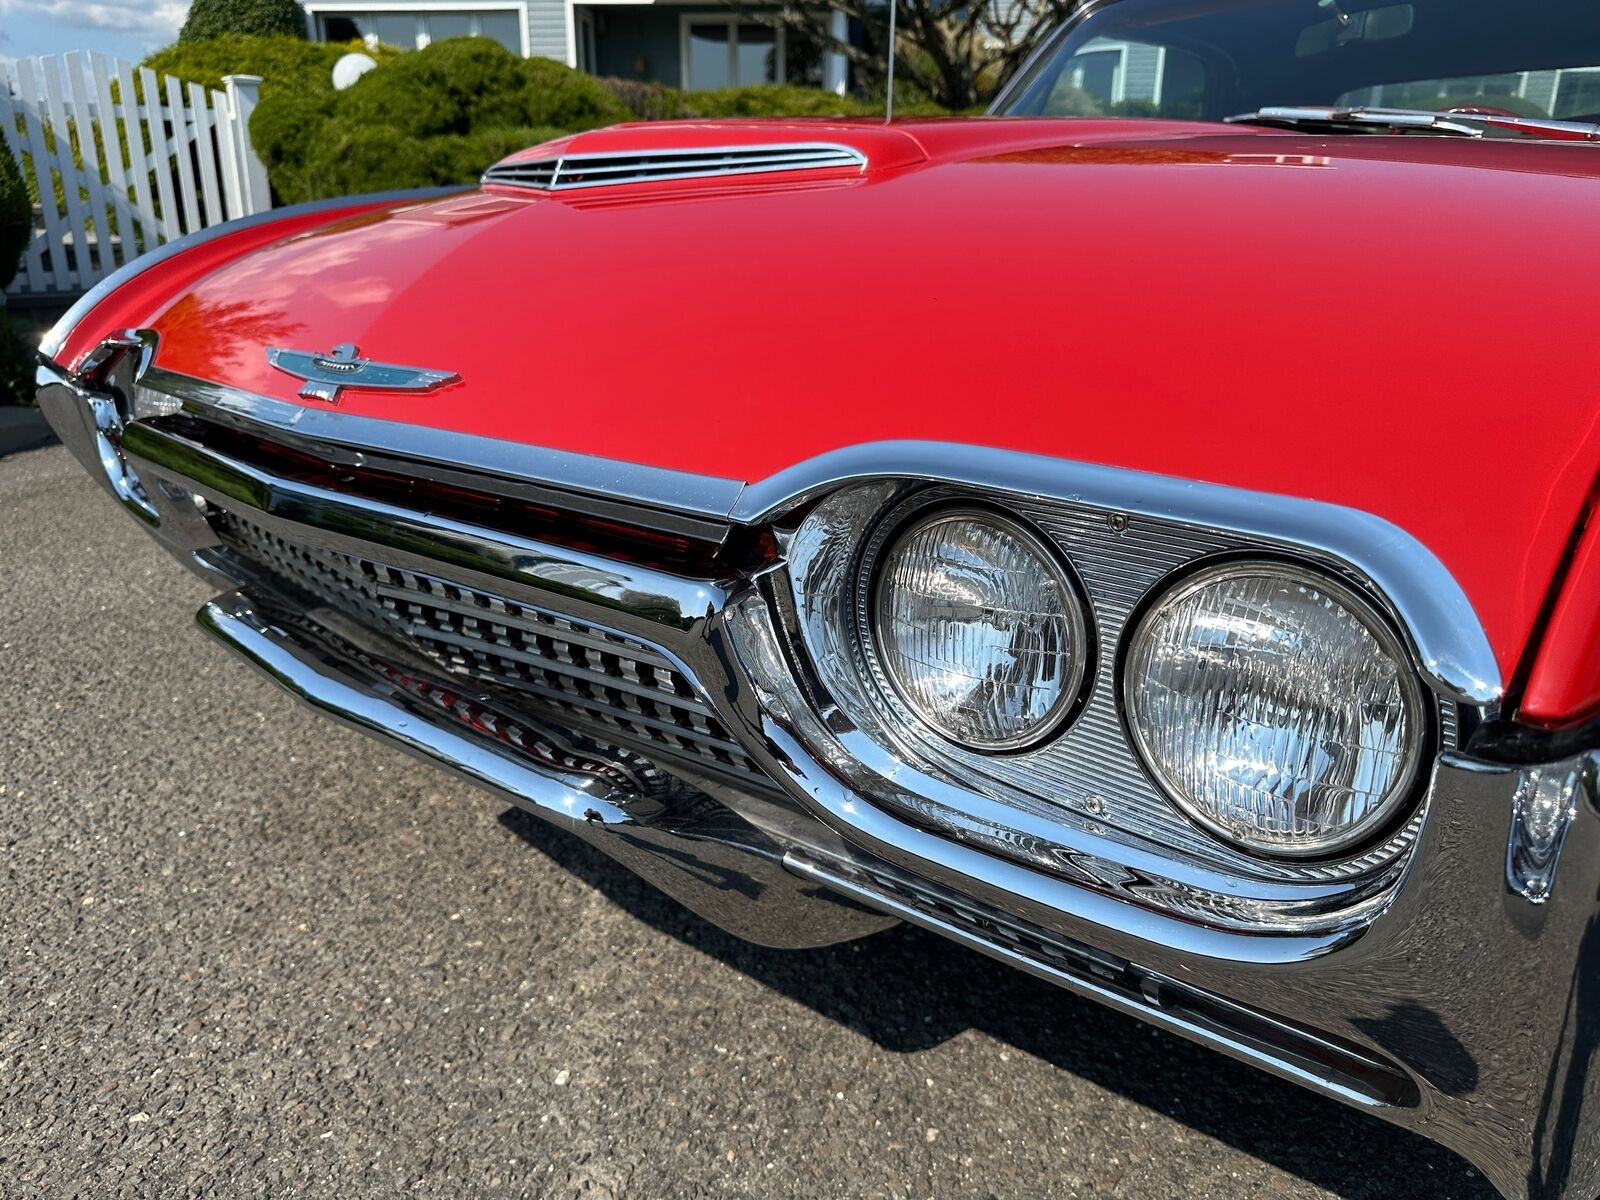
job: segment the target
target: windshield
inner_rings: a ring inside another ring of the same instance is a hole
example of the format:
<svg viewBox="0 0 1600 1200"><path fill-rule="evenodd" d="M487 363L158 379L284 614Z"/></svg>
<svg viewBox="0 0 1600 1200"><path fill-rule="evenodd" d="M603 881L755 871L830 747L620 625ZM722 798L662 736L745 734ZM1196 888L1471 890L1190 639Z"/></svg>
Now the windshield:
<svg viewBox="0 0 1600 1200"><path fill-rule="evenodd" d="M1213 121L1274 106L1366 106L1438 110L1470 108L1541 118L1600 121L1600 0L1271 0L1114 0L1069 23L1001 97L995 111L1009 115L1146 116Z"/></svg>

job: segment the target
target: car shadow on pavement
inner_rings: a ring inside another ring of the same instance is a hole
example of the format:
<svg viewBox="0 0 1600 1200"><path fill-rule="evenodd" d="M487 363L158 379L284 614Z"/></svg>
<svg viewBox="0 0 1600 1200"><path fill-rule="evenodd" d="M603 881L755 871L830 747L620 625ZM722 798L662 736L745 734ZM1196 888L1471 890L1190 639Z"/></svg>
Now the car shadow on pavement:
<svg viewBox="0 0 1600 1200"><path fill-rule="evenodd" d="M514 808L499 817L502 826L648 924L870 1039L888 1053L909 1053L931 1048L969 1029L982 1032L1332 1192L1351 1198L1395 1195L1398 1174L1412 1200L1447 1197L1492 1200L1498 1193L1458 1156L1415 1135L1147 1025L921 930L903 925L859 942L801 951L765 949L725 933L651 887L581 840Z"/></svg>

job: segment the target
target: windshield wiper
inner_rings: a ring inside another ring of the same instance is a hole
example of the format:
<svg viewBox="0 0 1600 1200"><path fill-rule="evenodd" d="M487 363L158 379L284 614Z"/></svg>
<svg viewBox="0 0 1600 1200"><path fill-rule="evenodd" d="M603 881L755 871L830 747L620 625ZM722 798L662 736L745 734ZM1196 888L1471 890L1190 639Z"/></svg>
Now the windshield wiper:
<svg viewBox="0 0 1600 1200"><path fill-rule="evenodd" d="M1600 123L1544 120L1499 113L1326 106L1321 107L1269 107L1227 118L1227 123L1242 123L1291 128L1319 126L1334 130L1358 130L1372 132L1411 130L1439 135L1481 138L1498 134L1548 139L1600 142Z"/></svg>

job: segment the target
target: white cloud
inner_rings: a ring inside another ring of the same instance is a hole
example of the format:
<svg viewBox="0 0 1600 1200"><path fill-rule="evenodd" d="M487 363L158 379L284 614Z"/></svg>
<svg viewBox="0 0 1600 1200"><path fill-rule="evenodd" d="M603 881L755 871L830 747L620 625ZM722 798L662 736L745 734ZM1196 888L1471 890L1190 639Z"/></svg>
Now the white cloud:
<svg viewBox="0 0 1600 1200"><path fill-rule="evenodd" d="M90 30L126 33L157 40L175 37L189 4L172 0L158 0L154 3L124 2L96 2L92 0L0 0L0 15L16 14L23 17L43 18L59 25Z"/></svg>

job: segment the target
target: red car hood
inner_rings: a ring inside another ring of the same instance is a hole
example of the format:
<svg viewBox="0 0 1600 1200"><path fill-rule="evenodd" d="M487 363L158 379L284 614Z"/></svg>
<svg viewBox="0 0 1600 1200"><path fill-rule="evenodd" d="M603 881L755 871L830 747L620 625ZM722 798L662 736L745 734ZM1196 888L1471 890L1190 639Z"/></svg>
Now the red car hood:
<svg viewBox="0 0 1600 1200"><path fill-rule="evenodd" d="M834 447L891 438L980 443L1343 503L1384 516L1428 544L1465 586L1510 677L1600 463L1600 342L1593 330L1600 257L1600 147L1393 137L1323 137L1174 123L977 120L938 123L657 125L601 131L559 144L565 152L798 140L856 143L870 159L868 171L542 194L490 188L424 204L374 210L218 261L114 322L159 330L159 366L290 400L299 382L268 367L267 345L322 351L348 341L374 359L459 372L463 382L430 395L345 394L341 410L741 480L755 480Z"/></svg>

